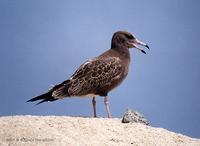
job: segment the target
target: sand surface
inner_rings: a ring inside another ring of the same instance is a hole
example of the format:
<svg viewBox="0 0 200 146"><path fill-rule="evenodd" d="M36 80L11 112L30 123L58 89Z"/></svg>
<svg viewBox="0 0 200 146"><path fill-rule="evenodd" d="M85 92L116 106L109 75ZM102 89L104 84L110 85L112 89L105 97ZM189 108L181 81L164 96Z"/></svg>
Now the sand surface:
<svg viewBox="0 0 200 146"><path fill-rule="evenodd" d="M192 138L166 130L162 128L156 128L144 125L137 123L121 123L121 119L95 118L68 117L66 116L30 116L16 116L0 117L0 146L8 145L19 146L84 146L200 146L200 139L196 139Z"/></svg>

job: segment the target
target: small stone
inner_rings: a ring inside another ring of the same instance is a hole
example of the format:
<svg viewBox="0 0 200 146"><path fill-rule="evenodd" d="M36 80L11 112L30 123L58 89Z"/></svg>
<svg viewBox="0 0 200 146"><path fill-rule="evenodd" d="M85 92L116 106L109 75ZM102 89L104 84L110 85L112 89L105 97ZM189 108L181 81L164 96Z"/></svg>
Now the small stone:
<svg viewBox="0 0 200 146"><path fill-rule="evenodd" d="M127 109L124 114L122 121L122 123L140 123L145 125L149 125L150 124L146 118L144 118L144 116L138 112L131 109Z"/></svg>

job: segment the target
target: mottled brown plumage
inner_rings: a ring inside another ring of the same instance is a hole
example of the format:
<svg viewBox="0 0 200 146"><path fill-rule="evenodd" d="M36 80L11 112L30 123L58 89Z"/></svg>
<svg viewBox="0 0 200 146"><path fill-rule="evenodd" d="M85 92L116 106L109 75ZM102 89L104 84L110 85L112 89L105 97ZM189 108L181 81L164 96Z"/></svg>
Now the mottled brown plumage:
<svg viewBox="0 0 200 146"><path fill-rule="evenodd" d="M128 73L129 68L130 58L129 48L134 47L138 49L142 52L146 54L143 50L138 47L137 44L142 45L149 48L147 45L139 41L131 34L127 32L123 31L119 31L114 33L111 44L111 49L110 49L101 55L93 59L87 61L79 67L71 77L67 80L62 83L55 86L46 93L36 97L29 100L30 101L43 100L37 104L48 101L52 101L66 97L83 96L93 96L93 100L92 100L94 112L94 116L96 117L96 105L95 96L99 95L100 96L105 96L104 100L107 112L109 118L111 115L108 104L108 98L107 96L109 92L120 84L124 80Z"/></svg>

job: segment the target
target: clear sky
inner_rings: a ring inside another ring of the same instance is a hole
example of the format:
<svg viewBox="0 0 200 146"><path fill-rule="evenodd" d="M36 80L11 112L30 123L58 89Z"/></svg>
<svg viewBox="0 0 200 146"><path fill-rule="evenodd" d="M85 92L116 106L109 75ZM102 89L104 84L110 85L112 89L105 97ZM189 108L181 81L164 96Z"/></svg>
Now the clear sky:
<svg viewBox="0 0 200 146"><path fill-rule="evenodd" d="M125 30L134 33L137 38L147 43L150 47L152 51L147 51L147 55L143 54L135 49L131 49L131 54L132 60L129 74L123 84L109 94L111 111L114 117L121 117L127 107L137 110L142 114L151 122L151 126L160 127L190 136L200 138L200 49L199 45L200 23L200 0L145 0L125 0L121 1L111 0L100 0L102 1L87 0L82 1L70 0L0 0L0 94L0 115L55 115L88 116L92 116L92 109L91 98L69 98L51 103L45 103L35 107L33 103L26 103L27 100L44 92L53 84L57 84L70 77L79 66L88 59L97 56L110 48L111 37L113 33L119 30ZM102 97L98 97L97 102L97 112L98 116L102 117L106 116Z"/></svg>

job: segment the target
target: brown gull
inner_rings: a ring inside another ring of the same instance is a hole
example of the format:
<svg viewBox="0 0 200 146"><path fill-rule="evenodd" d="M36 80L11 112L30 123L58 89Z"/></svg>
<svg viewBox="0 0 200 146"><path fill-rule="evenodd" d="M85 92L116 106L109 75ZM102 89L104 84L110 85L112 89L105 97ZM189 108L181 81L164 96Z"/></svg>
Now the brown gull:
<svg viewBox="0 0 200 146"><path fill-rule="evenodd" d="M69 79L61 83L56 85L43 94L33 98L26 102L31 102L41 100L38 104L49 101L54 101L66 97L68 98L78 96L82 97L87 96L85 97L92 96L92 101L94 117L97 117L96 110L96 96L104 96L104 102L107 114L110 119L111 113L109 108L108 95L109 92L120 84L121 84L128 74L130 61L130 55L129 48L135 48L142 52L142 53L147 54L144 50L139 47L139 45L147 47L149 49L148 45L142 42L135 38L135 36L128 32L124 31L118 31L113 34L111 44L111 48L99 56L89 60L82 64Z"/></svg>

